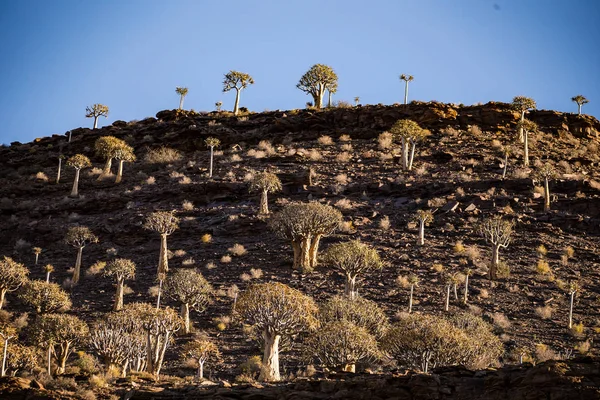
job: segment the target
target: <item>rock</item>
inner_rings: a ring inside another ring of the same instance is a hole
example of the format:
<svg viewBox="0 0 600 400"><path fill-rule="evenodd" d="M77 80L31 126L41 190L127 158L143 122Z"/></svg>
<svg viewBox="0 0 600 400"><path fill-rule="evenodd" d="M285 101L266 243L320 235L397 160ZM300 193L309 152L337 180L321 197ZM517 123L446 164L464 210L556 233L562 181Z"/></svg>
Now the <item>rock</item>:
<svg viewBox="0 0 600 400"><path fill-rule="evenodd" d="M31 381L30 386L31 388L38 389L44 389L44 387L41 382L38 382L40 381L34 379L34 380Z"/></svg>
<svg viewBox="0 0 600 400"><path fill-rule="evenodd" d="M447 203L441 208L441 211L446 212L454 212L460 203L457 201L451 201Z"/></svg>
<svg viewBox="0 0 600 400"><path fill-rule="evenodd" d="M464 211L467 212L473 212L477 210L476 204L472 203L470 205L466 207Z"/></svg>

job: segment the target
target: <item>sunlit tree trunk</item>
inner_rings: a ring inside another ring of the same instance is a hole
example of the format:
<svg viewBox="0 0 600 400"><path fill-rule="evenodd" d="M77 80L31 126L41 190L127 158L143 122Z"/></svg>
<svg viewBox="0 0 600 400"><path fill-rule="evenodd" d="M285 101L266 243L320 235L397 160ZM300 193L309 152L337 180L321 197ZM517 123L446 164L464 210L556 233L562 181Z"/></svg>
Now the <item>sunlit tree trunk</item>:
<svg viewBox="0 0 600 400"><path fill-rule="evenodd" d="M524 141L524 130L522 126L519 129L519 140L522 144ZM522 110L521 114L521 118L520 120L522 124L525 119L525 114L526 110Z"/></svg>
<svg viewBox="0 0 600 400"><path fill-rule="evenodd" d="M411 285L410 287L409 302L408 313L410 313L412 312L413 298L414 289L414 285Z"/></svg>
<svg viewBox="0 0 600 400"><path fill-rule="evenodd" d="M544 194L545 196L544 211L546 211L550 210L550 200L549 181L547 177L544 180L544 190L545 190Z"/></svg>
<svg viewBox="0 0 600 400"><path fill-rule="evenodd" d="M60 182L62 166L62 158L59 158L58 170L57 174L56 183L58 184Z"/></svg>
<svg viewBox="0 0 600 400"><path fill-rule="evenodd" d="M575 293L576 292L572 291L570 293L570 299L569 318L569 329L571 329L573 324L573 315L574 297Z"/></svg>
<svg viewBox="0 0 600 400"><path fill-rule="evenodd" d="M493 244L492 251L492 255L491 264L489 270L489 280L493 280L497 279L497 269L499 262L499 253L500 245L496 244Z"/></svg>
<svg viewBox="0 0 600 400"><path fill-rule="evenodd" d="M180 111L183 107L184 100L184 96L182 95L180 95L179 109Z"/></svg>
<svg viewBox="0 0 600 400"><path fill-rule="evenodd" d="M118 171L117 175L116 176L115 183L120 183L122 180L123 168L124 160L119 160Z"/></svg>
<svg viewBox="0 0 600 400"><path fill-rule="evenodd" d="M102 173L98 178L99 181L103 176L110 175L112 166L112 158L108 158L105 163Z"/></svg>
<svg viewBox="0 0 600 400"><path fill-rule="evenodd" d="M162 289L163 281L161 278L159 281L159 287L157 297L157 301L156 308L159 309L160 307L161 298L162 294Z"/></svg>
<svg viewBox="0 0 600 400"><path fill-rule="evenodd" d="M410 153L408 165L408 169L409 171L412 170L413 163L416 146L416 143L412 142L410 145Z"/></svg>
<svg viewBox="0 0 600 400"><path fill-rule="evenodd" d="M445 304L445 311L448 311L449 309L450 293L451 289L451 285L447 285L446 301Z"/></svg>
<svg viewBox="0 0 600 400"><path fill-rule="evenodd" d="M301 250L301 246L300 241L296 240L292 240L292 246L294 255L293 260L293 268L299 270L300 268Z"/></svg>
<svg viewBox="0 0 600 400"><path fill-rule="evenodd" d="M259 214L263 215L267 215L269 214L268 201L268 194L267 190L263 190L261 194Z"/></svg>
<svg viewBox="0 0 600 400"><path fill-rule="evenodd" d="M326 107L331 108L332 106L332 94L330 90L328 93L328 106Z"/></svg>
<svg viewBox="0 0 600 400"><path fill-rule="evenodd" d="M97 129L98 116L94 116L94 120L93 129Z"/></svg>
<svg viewBox="0 0 600 400"><path fill-rule="evenodd" d="M307 237L302 239L300 243L300 249L298 263L298 269L303 273L307 273L312 271L311 262L310 252L311 244L311 238Z"/></svg>
<svg viewBox="0 0 600 400"><path fill-rule="evenodd" d="M239 113L239 107L240 93L240 89L236 88L236 97L234 107L234 111L233 109L234 115L238 115Z"/></svg>
<svg viewBox="0 0 600 400"><path fill-rule="evenodd" d="M279 381L281 378L279 368L279 347L280 335L265 330L263 333L264 343L263 366L258 380L265 381Z"/></svg>
<svg viewBox="0 0 600 400"><path fill-rule="evenodd" d="M503 170L502 179L505 179L507 170L508 160L508 153L505 154Z"/></svg>
<svg viewBox="0 0 600 400"><path fill-rule="evenodd" d="M58 365L56 373L59 375L64 374L66 368L66 364L68 357L70 353L70 344L69 342L65 342L60 345L61 348L60 353L57 354L57 363Z"/></svg>
<svg viewBox="0 0 600 400"><path fill-rule="evenodd" d="M78 249L76 261L73 274L72 279L73 284L77 284L79 282L80 276L80 272L82 260L82 252L84 247L82 246L78 248Z"/></svg>
<svg viewBox="0 0 600 400"><path fill-rule="evenodd" d="M529 166L529 160L528 141L528 133L526 130L524 133L524 166Z"/></svg>
<svg viewBox="0 0 600 400"><path fill-rule="evenodd" d="M418 244L422 246L424 245L424 238L425 224L425 220L421 219L419 221L419 237Z"/></svg>
<svg viewBox="0 0 600 400"><path fill-rule="evenodd" d="M468 291L469 279L469 275L467 274L465 274L465 280L464 297L464 303L467 304L468 300Z"/></svg>
<svg viewBox="0 0 600 400"><path fill-rule="evenodd" d="M116 289L115 302L113 308L114 311L118 311L122 309L123 307L123 300L124 284L124 280L122 279L118 279L117 282Z"/></svg>
<svg viewBox="0 0 600 400"><path fill-rule="evenodd" d="M50 281L50 276L51 272L49 271L47 271L46 276L46 283L49 283Z"/></svg>
<svg viewBox="0 0 600 400"><path fill-rule="evenodd" d="M184 322L184 331L187 335L190 331L190 311L189 304L185 303L181 305L180 315Z"/></svg>
<svg viewBox="0 0 600 400"><path fill-rule="evenodd" d="M78 186L80 174L80 169L77 168L76 171L74 180L72 188L71 197L75 197L78 196Z"/></svg>
<svg viewBox="0 0 600 400"><path fill-rule="evenodd" d="M49 343L47 353L47 372L50 377L52 377L51 368L51 361L52 351L52 347Z"/></svg>
<svg viewBox="0 0 600 400"><path fill-rule="evenodd" d="M579 104L578 102L578 115L581 115L582 104Z"/></svg>
<svg viewBox="0 0 600 400"><path fill-rule="evenodd" d="M1 368L0 375L2 377L4 377L6 373L6 364L8 349L8 343L9 339L8 337L4 339L2 366Z"/></svg>
<svg viewBox="0 0 600 400"><path fill-rule="evenodd" d="M4 304L5 298L6 292L7 294L7 289L3 288L0 288L0 310L1 310Z"/></svg>
<svg viewBox="0 0 600 400"><path fill-rule="evenodd" d="M408 103L408 81L405 81L405 87L404 104L407 105Z"/></svg>
<svg viewBox="0 0 600 400"><path fill-rule="evenodd" d="M401 140L401 148L402 166L403 170L407 170L408 168L408 149L406 141L407 140L403 137Z"/></svg>
<svg viewBox="0 0 600 400"><path fill-rule="evenodd" d="M315 268L317 265L317 258L318 250L320 242L322 235L318 234L316 234L312 239L310 247L310 264L311 270Z"/></svg>
<svg viewBox="0 0 600 400"><path fill-rule="evenodd" d="M346 276L345 291L345 295L347 295L350 299L354 300L355 299L357 295L356 290L356 276L352 276L347 274Z"/></svg>
<svg viewBox="0 0 600 400"><path fill-rule="evenodd" d="M199 360L199 365L197 373L198 375L198 379L203 379L203 375L204 367L205 360Z"/></svg>
<svg viewBox="0 0 600 400"><path fill-rule="evenodd" d="M212 178L213 172L213 160L214 150L214 146L211 146L210 149L210 156L209 173L209 178Z"/></svg>
<svg viewBox="0 0 600 400"><path fill-rule="evenodd" d="M167 235L165 234L161 234L161 241L159 254L158 273L159 274L167 273L168 271L168 258L167 239Z"/></svg>

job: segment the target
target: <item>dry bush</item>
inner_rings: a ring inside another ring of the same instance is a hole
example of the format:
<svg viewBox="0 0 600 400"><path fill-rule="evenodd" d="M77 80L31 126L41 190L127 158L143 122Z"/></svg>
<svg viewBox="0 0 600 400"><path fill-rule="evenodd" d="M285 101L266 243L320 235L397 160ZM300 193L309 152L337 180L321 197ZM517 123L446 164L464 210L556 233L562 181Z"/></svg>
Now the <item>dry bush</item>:
<svg viewBox="0 0 600 400"><path fill-rule="evenodd" d="M512 174L515 179L525 179L529 178L530 172L528 169L520 168L516 168L513 172L513 174Z"/></svg>
<svg viewBox="0 0 600 400"><path fill-rule="evenodd" d="M489 293L487 289L481 289L479 295L480 298L485 299L489 298Z"/></svg>
<svg viewBox="0 0 600 400"><path fill-rule="evenodd" d="M547 306L535 308L535 314L542 319L550 319L552 315L553 310L552 307L547 305Z"/></svg>
<svg viewBox="0 0 600 400"><path fill-rule="evenodd" d="M393 143L393 135L389 132L385 132L381 133L378 137L378 147L382 150L386 150L391 148Z"/></svg>
<svg viewBox="0 0 600 400"><path fill-rule="evenodd" d="M152 164L164 164L173 163L179 161L183 158L182 154L177 150L168 147L162 146L161 147L149 150L146 154L144 159L147 163Z"/></svg>
<svg viewBox="0 0 600 400"><path fill-rule="evenodd" d="M258 148L261 150L265 152L267 156L272 156L277 153L276 152L276 151L270 142L266 140L259 141Z"/></svg>
<svg viewBox="0 0 600 400"><path fill-rule="evenodd" d="M210 262L206 264L206 268L209 270L211 270L217 268L216 264L212 262Z"/></svg>
<svg viewBox="0 0 600 400"><path fill-rule="evenodd" d="M253 280L254 279L260 279L263 275L263 271L260 269L251 268L250 270L250 274Z"/></svg>
<svg viewBox="0 0 600 400"><path fill-rule="evenodd" d="M480 127L476 125L472 125L474 126L470 126L468 132L474 136L479 136L483 133Z"/></svg>
<svg viewBox="0 0 600 400"><path fill-rule="evenodd" d="M542 244L536 249L536 252L542 257L546 256L548 251L546 247Z"/></svg>
<svg viewBox="0 0 600 400"><path fill-rule="evenodd" d="M334 179L337 184L341 185L345 185L347 184L349 180L347 174L343 173L341 174L336 175Z"/></svg>
<svg viewBox="0 0 600 400"><path fill-rule="evenodd" d="M393 159L393 155L388 153L384 153L382 151L379 155L379 160L383 162L392 160Z"/></svg>
<svg viewBox="0 0 600 400"><path fill-rule="evenodd" d="M537 262L535 270L537 274L542 275L548 275L552 274L552 272L548 262L542 259L541 259Z"/></svg>
<svg viewBox="0 0 600 400"><path fill-rule="evenodd" d="M578 338L583 336L585 327L584 327L583 323L580 322L579 324L573 324L570 330L573 336Z"/></svg>
<svg viewBox="0 0 600 400"><path fill-rule="evenodd" d="M352 222L350 221L342 221L339 226L339 230L343 233L345 233L350 234L355 232L356 230Z"/></svg>
<svg viewBox="0 0 600 400"><path fill-rule="evenodd" d="M382 230L386 231L391 227L391 223L389 218L388 216L384 216L379 222L379 226Z"/></svg>
<svg viewBox="0 0 600 400"><path fill-rule="evenodd" d="M499 140L495 139L491 141L491 147L497 150L499 150L503 148L502 144Z"/></svg>
<svg viewBox="0 0 600 400"><path fill-rule="evenodd" d="M230 263L232 261L232 257L229 255L225 255L221 257L220 262L223 263Z"/></svg>
<svg viewBox="0 0 600 400"><path fill-rule="evenodd" d="M48 182L49 179L45 173L40 171L35 175L35 179L38 180L45 181L43 182Z"/></svg>
<svg viewBox="0 0 600 400"><path fill-rule="evenodd" d="M253 277L249 274L247 273L243 273L240 275L240 279L244 282L247 282L251 280L252 278Z"/></svg>
<svg viewBox="0 0 600 400"><path fill-rule="evenodd" d="M550 360L558 359L558 355L550 348L547 345L539 343L535 345L535 358L537 362L542 362Z"/></svg>
<svg viewBox="0 0 600 400"><path fill-rule="evenodd" d="M590 342L591 341L585 341L577 344L574 348L577 351L581 354L584 355L588 354L590 351L592 346Z"/></svg>
<svg viewBox="0 0 600 400"><path fill-rule="evenodd" d="M349 152L353 150L353 146L349 143L345 143L347 144L340 145L342 146L340 147L342 151L346 151Z"/></svg>
<svg viewBox="0 0 600 400"><path fill-rule="evenodd" d="M323 158L319 151L315 149L311 149L308 153L308 158L312 161L318 161L322 159Z"/></svg>
<svg viewBox="0 0 600 400"><path fill-rule="evenodd" d="M87 269L86 274L88 276L94 276L104 271L105 268L107 264L105 261L98 261L93 264Z"/></svg>
<svg viewBox="0 0 600 400"><path fill-rule="evenodd" d="M421 165L421 166L415 169L414 172L416 176L422 176L427 174L428 172L426 165Z"/></svg>
<svg viewBox="0 0 600 400"><path fill-rule="evenodd" d="M575 253L575 252L572 246L568 246L564 248L563 253L565 255L569 258L573 258Z"/></svg>
<svg viewBox="0 0 600 400"><path fill-rule="evenodd" d="M185 200L184 200L182 204L182 208L186 211L190 211L194 210L194 205L191 201Z"/></svg>
<svg viewBox="0 0 600 400"><path fill-rule="evenodd" d="M336 155L336 161L339 162L345 163L350 161L352 157L352 155L351 154L345 151Z"/></svg>
<svg viewBox="0 0 600 400"><path fill-rule="evenodd" d="M151 176L146 179L146 184L151 185L155 184L156 180L155 177Z"/></svg>
<svg viewBox="0 0 600 400"><path fill-rule="evenodd" d="M325 135L318 138L318 143L322 145L332 145L333 143L333 139L329 136L328 136Z"/></svg>
<svg viewBox="0 0 600 400"><path fill-rule="evenodd" d="M203 235L202 235L200 240L202 241L200 242L207 244L212 242L212 235L207 233Z"/></svg>
<svg viewBox="0 0 600 400"><path fill-rule="evenodd" d="M351 137L349 135L345 134L344 134L340 136L339 139L340 142L347 142L351 141Z"/></svg>
<svg viewBox="0 0 600 400"><path fill-rule="evenodd" d="M491 315L493 321L495 325L502 329L508 329L511 325L510 321L508 319L504 314L497 312Z"/></svg>
<svg viewBox="0 0 600 400"><path fill-rule="evenodd" d="M267 155L268 154L264 151L260 150L251 149L247 152L247 156L252 157L256 159L261 159L266 157Z"/></svg>
<svg viewBox="0 0 600 400"><path fill-rule="evenodd" d="M172 252L172 257L182 257L186 255L187 253L186 251L182 249L179 249Z"/></svg>
<svg viewBox="0 0 600 400"><path fill-rule="evenodd" d="M241 156L237 154L233 154L232 156L231 154L230 161L233 162L240 162L242 161L242 157Z"/></svg>
<svg viewBox="0 0 600 400"><path fill-rule="evenodd" d="M466 247L465 252L466 257L474 264L477 260L481 259L481 254L479 248L474 245Z"/></svg>
<svg viewBox="0 0 600 400"><path fill-rule="evenodd" d="M445 269L443 265L439 263L435 263L432 265L432 269L437 273L442 273L444 270Z"/></svg>
<svg viewBox="0 0 600 400"><path fill-rule="evenodd" d="M346 210L354 208L353 207L352 203L349 199L345 198L343 199L341 199L336 202L335 205L337 208Z"/></svg>
<svg viewBox="0 0 600 400"><path fill-rule="evenodd" d="M463 241L457 241L454 246L453 249L456 254L464 254L466 251L466 249L462 242Z"/></svg>
<svg viewBox="0 0 600 400"><path fill-rule="evenodd" d="M241 256L247 253L247 251L243 245L235 243L232 247L228 248L228 252L233 255L236 256Z"/></svg>

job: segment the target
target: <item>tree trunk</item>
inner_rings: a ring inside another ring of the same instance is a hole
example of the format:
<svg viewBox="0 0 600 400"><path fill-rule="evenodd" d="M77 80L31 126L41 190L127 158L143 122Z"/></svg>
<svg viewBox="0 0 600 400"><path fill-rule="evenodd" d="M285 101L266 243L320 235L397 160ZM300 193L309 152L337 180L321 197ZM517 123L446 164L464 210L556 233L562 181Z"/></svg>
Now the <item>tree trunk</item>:
<svg viewBox="0 0 600 400"><path fill-rule="evenodd" d="M524 141L524 130L522 126L519 129L519 140L522 144ZM520 120L522 124L525 118L525 114L526 110L522 110L521 113L521 118Z"/></svg>
<svg viewBox="0 0 600 400"><path fill-rule="evenodd" d="M416 143L412 142L410 145L411 149L410 152L410 156L408 164L408 169L409 171L412 170L413 163L415 151L416 145Z"/></svg>
<svg viewBox="0 0 600 400"><path fill-rule="evenodd" d="M98 116L94 116L94 120L93 129L97 129L97 126Z"/></svg>
<svg viewBox="0 0 600 400"><path fill-rule="evenodd" d="M292 240L292 245L294 257L293 255L293 269L300 270L300 263L301 247L300 242L296 240Z"/></svg>
<svg viewBox="0 0 600 400"><path fill-rule="evenodd" d="M101 180L103 176L110 175L112 166L112 158L108 158L106 161L102 172L98 178L98 180Z"/></svg>
<svg viewBox="0 0 600 400"><path fill-rule="evenodd" d="M315 108L317 109L321 109L322 107L323 95L324 94L320 91L318 95L314 98L315 104Z"/></svg>
<svg viewBox="0 0 600 400"><path fill-rule="evenodd" d="M280 335L263 331L264 345L263 366L258 380L265 381L279 381L281 378L279 368L279 350L278 348L280 339Z"/></svg>
<svg viewBox="0 0 600 400"><path fill-rule="evenodd" d="M50 377L52 377L51 368L51 364L52 346L50 345L48 345L47 358L47 372Z"/></svg>
<svg viewBox="0 0 600 400"><path fill-rule="evenodd" d="M57 359L58 365L56 373L57 375L61 375L64 374L68 357L70 353L69 348L70 350L70 344L67 342L65 345L64 349L62 349L60 355L58 355Z"/></svg>
<svg viewBox="0 0 600 400"><path fill-rule="evenodd" d="M578 115L581 115L582 104L578 104Z"/></svg>
<svg viewBox="0 0 600 400"><path fill-rule="evenodd" d="M489 279L492 280L496 280L497 278L497 269L499 262L499 250L500 246L496 244L493 244L492 251L492 255L491 264L489 270Z"/></svg>
<svg viewBox="0 0 600 400"><path fill-rule="evenodd" d="M115 302L113 308L114 311L118 311L122 309L123 307L123 298L124 284L124 280L120 278L117 282L116 289Z"/></svg>
<svg viewBox="0 0 600 400"><path fill-rule="evenodd" d="M421 219L420 221L419 219L419 237L418 244L422 246L424 245L424 237L425 225L425 221Z"/></svg>
<svg viewBox="0 0 600 400"><path fill-rule="evenodd" d="M204 362L206 361L199 361L198 374L198 379L201 380L203 379Z"/></svg>
<svg viewBox="0 0 600 400"><path fill-rule="evenodd" d="M544 185L545 193L544 191L545 196L544 211L549 211L550 209L550 198L549 185L549 181L547 177L544 180Z"/></svg>
<svg viewBox="0 0 600 400"><path fill-rule="evenodd" d="M0 310L1 310L4 304L5 298L6 292L7 294L7 289L5 288L0 288Z"/></svg>
<svg viewBox="0 0 600 400"><path fill-rule="evenodd" d="M127 370L129 365L129 359L125 360L122 366L121 376L122 378L126 378L127 374Z"/></svg>
<svg viewBox="0 0 600 400"><path fill-rule="evenodd" d="M402 166L403 170L407 170L408 166L408 162L407 148L406 139L403 137L401 140L401 148Z"/></svg>
<svg viewBox="0 0 600 400"><path fill-rule="evenodd" d="M447 285L447 292L446 296L445 311L447 312L449 310L449 306L450 296L451 285Z"/></svg>
<svg viewBox="0 0 600 400"><path fill-rule="evenodd" d="M318 234L316 234L313 238L311 242L310 249L310 261L311 265L310 266L312 271L317 265L317 258L318 250L320 242L322 235Z"/></svg>
<svg viewBox="0 0 600 400"><path fill-rule="evenodd" d="M569 318L569 329L573 328L572 327L573 317L573 312L574 298L575 292L571 292L570 295L570 299Z"/></svg>
<svg viewBox="0 0 600 400"><path fill-rule="evenodd" d="M345 295L347 295L351 300L355 299L357 295L356 290L356 276L354 276L346 275L345 291Z"/></svg>
<svg viewBox="0 0 600 400"><path fill-rule="evenodd" d="M119 160L118 170L117 175L115 181L117 184L121 182L122 180L123 168L124 160Z"/></svg>
<svg viewBox="0 0 600 400"><path fill-rule="evenodd" d="M502 179L505 179L507 170L508 160L508 154L505 154L504 165L503 170Z"/></svg>
<svg viewBox="0 0 600 400"><path fill-rule="evenodd" d="M529 166L529 161L528 142L528 133L526 130L524 133L524 166Z"/></svg>
<svg viewBox="0 0 600 400"><path fill-rule="evenodd" d="M410 287L409 302L408 313L411 313L412 311L413 299L414 285L411 285Z"/></svg>
<svg viewBox="0 0 600 400"><path fill-rule="evenodd" d="M39 254L36 253L35 256L35 265L39 264L38 263L39 258Z"/></svg>
<svg viewBox="0 0 600 400"><path fill-rule="evenodd" d="M57 176L56 181L57 185L60 181L61 175L62 164L62 160L63 159L59 158L59 162Z"/></svg>
<svg viewBox="0 0 600 400"><path fill-rule="evenodd" d="M454 284L453 286L453 290L456 302L457 300L458 302L458 297L457 284Z"/></svg>
<svg viewBox="0 0 600 400"><path fill-rule="evenodd" d="M51 273L49 270L46 274L46 283L49 283L50 281L50 273Z"/></svg>
<svg viewBox="0 0 600 400"><path fill-rule="evenodd" d="M312 271L311 264L310 250L311 246L311 238L310 237L306 238L303 238L300 243L300 247L298 268L301 273L308 273Z"/></svg>
<svg viewBox="0 0 600 400"><path fill-rule="evenodd" d="M355 373L356 371L356 365L353 363L349 364L344 365L343 370L345 372Z"/></svg>
<svg viewBox="0 0 600 400"><path fill-rule="evenodd" d="M82 259L82 252L84 247L83 246L78 248L77 256L73 274L72 279L73 284L77 284L79 282Z"/></svg>
<svg viewBox="0 0 600 400"><path fill-rule="evenodd" d="M70 143L72 138L72 132L70 131L68 131L69 135L68 139L68 143Z"/></svg>
<svg viewBox="0 0 600 400"><path fill-rule="evenodd" d="M6 373L6 363L7 357L8 343L9 339L7 337L4 341L3 357L2 361L2 365L0 373L0 377L4 377Z"/></svg>
<svg viewBox="0 0 600 400"><path fill-rule="evenodd" d="M267 190L263 190L261 194L259 214L262 215L267 215L269 214L268 201L268 194Z"/></svg>
<svg viewBox="0 0 600 400"><path fill-rule="evenodd" d="M212 178L213 172L213 162L214 146L211 146L210 149L210 156L209 173L209 178Z"/></svg>
<svg viewBox="0 0 600 400"><path fill-rule="evenodd" d="M405 81L405 89L404 100L404 104L407 105L408 103L408 81Z"/></svg>
<svg viewBox="0 0 600 400"><path fill-rule="evenodd" d="M154 366L155 368L155 374L158 379L163 364L164 358L164 357L170 338L169 339L170 334L166 332L164 340L161 347L160 348L160 352L158 352L158 355L157 360Z"/></svg>
<svg viewBox="0 0 600 400"><path fill-rule="evenodd" d="M328 106L326 107L331 108L332 106L332 94L330 90L328 93Z"/></svg>
<svg viewBox="0 0 600 400"><path fill-rule="evenodd" d="M72 188L71 197L75 197L78 196L78 186L80 173L80 169L76 168L76 172Z"/></svg>
<svg viewBox="0 0 600 400"><path fill-rule="evenodd" d="M239 113L239 107L240 93L240 89L236 88L236 96L233 113L237 116Z"/></svg>
<svg viewBox="0 0 600 400"><path fill-rule="evenodd" d="M163 279L159 280L159 289L157 297L157 302L156 309L159 309L160 307L161 297L162 293L162 289Z"/></svg>
<svg viewBox="0 0 600 400"><path fill-rule="evenodd" d="M184 302L181 306L180 315L184 322L184 331L187 335L190 331L190 317L189 304Z"/></svg>
<svg viewBox="0 0 600 400"><path fill-rule="evenodd" d="M152 342L151 335L149 331L146 331L146 370L150 373L152 373L154 369L154 363L152 347Z"/></svg>
<svg viewBox="0 0 600 400"><path fill-rule="evenodd" d="M159 256L158 270L158 274L164 274L168 272L168 258L167 239L167 235L165 234L161 234L161 240Z"/></svg>
<svg viewBox="0 0 600 400"><path fill-rule="evenodd" d="M468 300L468 291L469 279L469 275L465 275L465 280L464 297L464 303L467 304Z"/></svg>
<svg viewBox="0 0 600 400"><path fill-rule="evenodd" d="M185 96L181 95L180 96L179 108L177 109L181 110L183 107L184 97Z"/></svg>

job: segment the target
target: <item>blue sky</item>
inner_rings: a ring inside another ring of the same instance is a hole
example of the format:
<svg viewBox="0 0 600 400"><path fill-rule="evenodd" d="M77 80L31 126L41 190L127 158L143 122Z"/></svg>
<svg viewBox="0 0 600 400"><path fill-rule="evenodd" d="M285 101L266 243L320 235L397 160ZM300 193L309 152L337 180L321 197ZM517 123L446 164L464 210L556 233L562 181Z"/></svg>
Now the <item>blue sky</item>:
<svg viewBox="0 0 600 400"><path fill-rule="evenodd" d="M600 4L595 0L371 0L234 0L224 1L192 0L1 0L0 5L0 143L22 142L92 124L84 117L86 106L98 102L110 106L110 116L99 121L100 127L118 119L131 120L154 116L158 110L177 108L176 85L190 88L183 107L210 111L220 99L228 110L233 107L234 92L221 93L223 74L232 69L250 73L257 83L242 93L241 104L254 111L300 108L311 98L294 87L302 74L315 62L331 65L339 75L339 90L334 99L350 101L359 95L363 104L402 102L404 90L398 78L400 72L416 76L410 87L410 98L469 104L491 101L509 101L518 94L535 98L539 108L573 112L577 106L569 98L581 93L591 101L583 107L584 112L600 118Z"/></svg>

